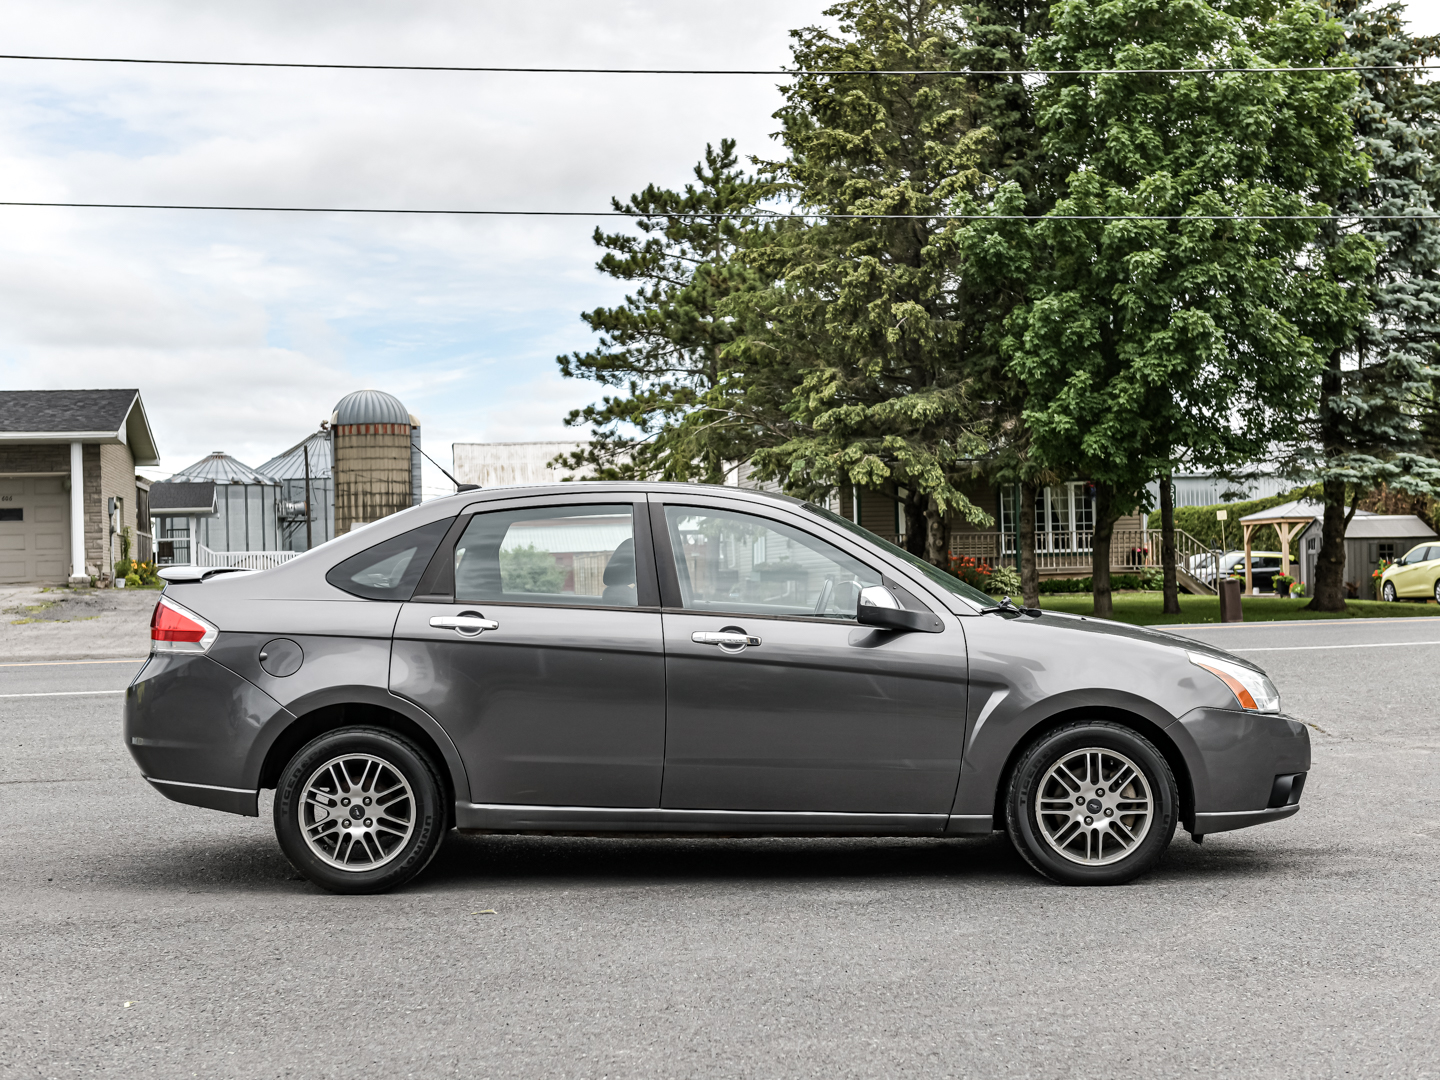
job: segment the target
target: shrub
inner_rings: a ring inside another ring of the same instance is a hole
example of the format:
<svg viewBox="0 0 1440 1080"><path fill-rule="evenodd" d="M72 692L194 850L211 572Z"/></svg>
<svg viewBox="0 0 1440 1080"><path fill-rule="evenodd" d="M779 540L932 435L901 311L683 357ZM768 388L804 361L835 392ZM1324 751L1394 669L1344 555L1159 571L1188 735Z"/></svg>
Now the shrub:
<svg viewBox="0 0 1440 1080"><path fill-rule="evenodd" d="M994 595L1017 597L1022 593L1022 582L1018 570L1010 566L999 566L992 571L988 588L989 592Z"/></svg>

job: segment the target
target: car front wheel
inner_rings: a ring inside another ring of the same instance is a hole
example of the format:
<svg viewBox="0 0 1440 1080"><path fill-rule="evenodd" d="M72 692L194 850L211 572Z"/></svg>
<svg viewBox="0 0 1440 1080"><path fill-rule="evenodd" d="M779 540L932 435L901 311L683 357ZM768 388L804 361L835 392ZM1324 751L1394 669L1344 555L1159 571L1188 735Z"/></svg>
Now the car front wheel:
<svg viewBox="0 0 1440 1080"><path fill-rule="evenodd" d="M1133 730L1106 720L1070 723L1041 737L1023 753L1012 772L1006 800L1006 828L1017 850L1039 873L1064 884L1114 885L1124 883L1156 866L1176 829L1179 799L1175 778L1164 757L1151 742Z"/></svg>
<svg viewBox="0 0 1440 1080"><path fill-rule="evenodd" d="M379 893L399 886L423 870L440 848L447 818L435 769L425 753L403 737L379 728L349 727L323 734L302 748L285 768L275 794L274 819L278 842L293 866L310 881L332 892L350 894Z"/></svg>
<svg viewBox="0 0 1440 1080"><path fill-rule="evenodd" d="M1397 599L1397 593L1395 585L1390 581L1385 581L1382 587L1382 597L1385 602L1395 602ZM1437 584L1437 590L1440 590L1440 584ZM1440 599L1439 595L1436 599Z"/></svg>

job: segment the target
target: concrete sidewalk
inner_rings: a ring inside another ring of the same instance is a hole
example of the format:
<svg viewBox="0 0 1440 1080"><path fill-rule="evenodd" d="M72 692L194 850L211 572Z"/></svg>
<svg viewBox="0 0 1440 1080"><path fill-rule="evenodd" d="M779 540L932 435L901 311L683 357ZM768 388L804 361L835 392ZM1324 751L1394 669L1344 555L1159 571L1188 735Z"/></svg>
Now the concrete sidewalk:
<svg viewBox="0 0 1440 1080"><path fill-rule="evenodd" d="M149 620L161 591L138 589L70 589L65 587L9 586L0 588L0 661L142 658L150 652Z"/></svg>

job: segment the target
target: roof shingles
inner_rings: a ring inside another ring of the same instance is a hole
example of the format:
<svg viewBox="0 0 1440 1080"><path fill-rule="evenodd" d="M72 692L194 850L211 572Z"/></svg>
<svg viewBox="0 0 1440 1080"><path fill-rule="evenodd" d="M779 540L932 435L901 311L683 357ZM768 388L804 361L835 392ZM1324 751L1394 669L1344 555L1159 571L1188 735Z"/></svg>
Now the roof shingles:
<svg viewBox="0 0 1440 1080"><path fill-rule="evenodd" d="M0 432L31 433L118 432L122 427L138 394L136 389L100 390L0 391Z"/></svg>

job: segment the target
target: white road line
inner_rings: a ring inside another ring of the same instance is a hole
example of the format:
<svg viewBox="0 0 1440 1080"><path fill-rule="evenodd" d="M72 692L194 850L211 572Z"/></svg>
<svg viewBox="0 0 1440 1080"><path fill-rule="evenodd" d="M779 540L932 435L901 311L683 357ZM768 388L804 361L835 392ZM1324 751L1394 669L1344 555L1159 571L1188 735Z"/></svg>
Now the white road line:
<svg viewBox="0 0 1440 1080"><path fill-rule="evenodd" d="M1414 641L1371 643L1354 643L1327 645L1316 645L1285 647L1254 647L1226 646L1232 651L1237 652L1260 651L1308 651L1338 649L1371 648L1387 648L1401 646L1424 645L1440 645L1440 640L1432 641Z"/></svg>
<svg viewBox="0 0 1440 1080"><path fill-rule="evenodd" d="M57 696L83 696L117 694L126 693L123 688L118 690L103 690L31 693L9 694L0 694L0 699L48 697Z"/></svg>

